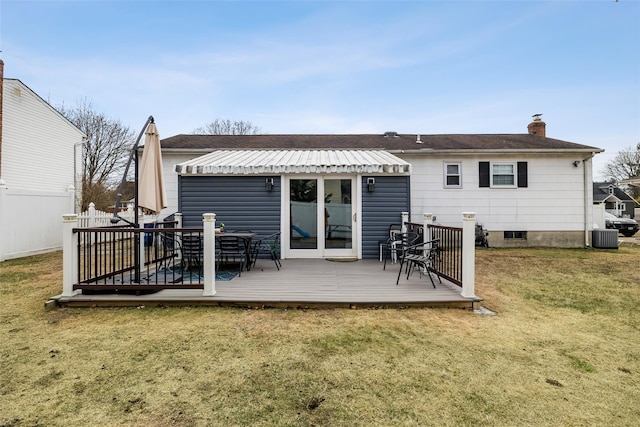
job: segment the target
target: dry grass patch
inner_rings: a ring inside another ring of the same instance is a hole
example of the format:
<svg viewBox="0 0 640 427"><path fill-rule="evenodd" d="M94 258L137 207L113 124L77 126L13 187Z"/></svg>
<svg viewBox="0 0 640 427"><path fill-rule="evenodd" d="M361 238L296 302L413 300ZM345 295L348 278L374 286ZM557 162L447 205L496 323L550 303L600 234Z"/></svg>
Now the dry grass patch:
<svg viewBox="0 0 640 427"><path fill-rule="evenodd" d="M4 340L0 350L0 426L54 425L159 426L240 425L368 425L635 425L640 417L640 317L635 309L640 302L639 248L622 248L618 251L536 249L521 250L484 250L477 253L477 292L498 316L486 317L467 311L446 309L370 310L248 310L221 308L67 309L43 311L42 303L60 291L60 253L0 263L0 331Z"/></svg>

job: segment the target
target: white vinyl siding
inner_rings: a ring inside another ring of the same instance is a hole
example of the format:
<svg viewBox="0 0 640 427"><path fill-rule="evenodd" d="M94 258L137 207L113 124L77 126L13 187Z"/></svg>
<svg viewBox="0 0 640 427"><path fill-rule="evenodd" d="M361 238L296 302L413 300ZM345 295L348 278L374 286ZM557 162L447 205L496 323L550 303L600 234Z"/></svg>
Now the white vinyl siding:
<svg viewBox="0 0 640 427"><path fill-rule="evenodd" d="M162 210L158 218L163 218L174 213L178 212L178 174L174 171L177 164L193 159L199 156L196 154L176 154L163 152L163 171L167 201L167 207Z"/></svg>
<svg viewBox="0 0 640 427"><path fill-rule="evenodd" d="M71 186L75 186L74 171L74 146L82 141L83 134L47 103L18 80L5 79L3 90L3 108L2 177L10 189L44 192L64 192ZM79 174L80 168L81 150L78 144L75 171Z"/></svg>
<svg viewBox="0 0 640 427"><path fill-rule="evenodd" d="M542 154L538 156L533 155L519 156L517 160L506 156L494 155L493 164L517 164L517 161L528 161L530 171L536 170L535 174L529 173L527 190L517 187L496 189L479 187L478 162L487 160L486 156L466 156L461 162L461 172L463 191L444 191L442 183L443 176L442 167L444 160L433 157L403 155L403 159L412 163L411 186L411 222L422 222L422 213L430 213L436 216L438 224L454 226L461 226L461 212L475 212L478 222L483 224L488 230L568 231L579 231L584 229L584 189L582 168L573 167L572 162L575 155L570 154L553 156ZM588 196L588 206L592 204L590 191Z"/></svg>
<svg viewBox="0 0 640 427"><path fill-rule="evenodd" d="M61 115L19 80L3 79L3 113L1 171L1 177L7 186L0 189L0 260L16 258L59 249L62 244L62 215L74 212L74 192L70 191L70 187L75 187L74 166L74 146L80 154L80 144L84 135ZM81 156L77 155L75 171L79 173Z"/></svg>

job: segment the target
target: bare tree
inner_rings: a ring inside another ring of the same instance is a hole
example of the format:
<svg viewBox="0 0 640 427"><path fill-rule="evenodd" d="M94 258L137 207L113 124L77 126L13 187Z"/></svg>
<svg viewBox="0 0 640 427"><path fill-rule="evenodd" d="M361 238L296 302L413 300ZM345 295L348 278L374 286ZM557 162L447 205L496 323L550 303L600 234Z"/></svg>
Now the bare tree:
<svg viewBox="0 0 640 427"><path fill-rule="evenodd" d="M61 113L87 136L88 140L83 146L82 160L83 164L82 173L82 194L81 209L85 211L90 202L94 202L99 209L105 209L114 201L109 199L110 195L109 191L115 184L120 182L129 154L134 136L132 131L117 120L109 118L95 110L90 102L85 99L72 108L58 107Z"/></svg>
<svg viewBox="0 0 640 427"><path fill-rule="evenodd" d="M261 134L261 129L257 126L248 121L234 121L227 119L216 118L214 121L202 127L196 129L191 133L195 134L218 135L254 135Z"/></svg>
<svg viewBox="0 0 640 427"><path fill-rule="evenodd" d="M617 154L615 158L607 163L603 169L608 181L618 181L635 177L640 176L640 142L634 147L629 147L622 150ZM627 190L631 196L637 199L640 195L640 188L636 187L631 187Z"/></svg>

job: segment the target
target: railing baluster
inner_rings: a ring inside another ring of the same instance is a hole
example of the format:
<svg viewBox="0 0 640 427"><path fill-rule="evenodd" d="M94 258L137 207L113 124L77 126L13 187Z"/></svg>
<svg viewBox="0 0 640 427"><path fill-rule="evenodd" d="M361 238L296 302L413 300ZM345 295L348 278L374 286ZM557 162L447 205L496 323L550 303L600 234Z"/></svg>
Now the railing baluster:
<svg viewBox="0 0 640 427"><path fill-rule="evenodd" d="M439 240L439 252L436 263L434 267L435 272L445 278L459 286L462 286L462 228L442 226L433 224L429 226L431 238ZM421 228L421 224L413 223L407 223L408 230L425 233Z"/></svg>
<svg viewBox="0 0 640 427"><path fill-rule="evenodd" d="M76 253L78 264L78 283L74 285L74 289L92 289L97 290L130 289L135 290L173 288L196 288L203 289L204 283L201 272L196 269L188 276L180 267L182 263L180 247L176 240L179 235L191 235L201 240L203 235L202 229L175 229L176 222L166 222L153 229L148 228L136 229L118 226L80 229L75 230L79 235ZM132 283L135 266L134 245L138 236L144 240L144 233L152 237L144 248L145 262L141 269L140 283Z"/></svg>

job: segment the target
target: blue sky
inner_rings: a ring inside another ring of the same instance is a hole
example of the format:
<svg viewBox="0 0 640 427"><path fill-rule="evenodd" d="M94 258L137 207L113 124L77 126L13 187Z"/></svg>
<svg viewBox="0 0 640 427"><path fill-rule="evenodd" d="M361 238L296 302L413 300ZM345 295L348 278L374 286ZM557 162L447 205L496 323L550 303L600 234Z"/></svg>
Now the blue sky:
<svg viewBox="0 0 640 427"><path fill-rule="evenodd" d="M267 133L380 133L390 130L406 133L525 133L532 114L543 113L549 137L605 148L594 160L596 179L602 166L620 150L640 143L640 2L631 0L573 1L288 1L1 1L0 6L0 48L7 78L17 78L53 104L71 106L86 98L97 110L128 125L137 134L149 115L154 115L162 138L189 132L217 118L249 120Z"/></svg>

